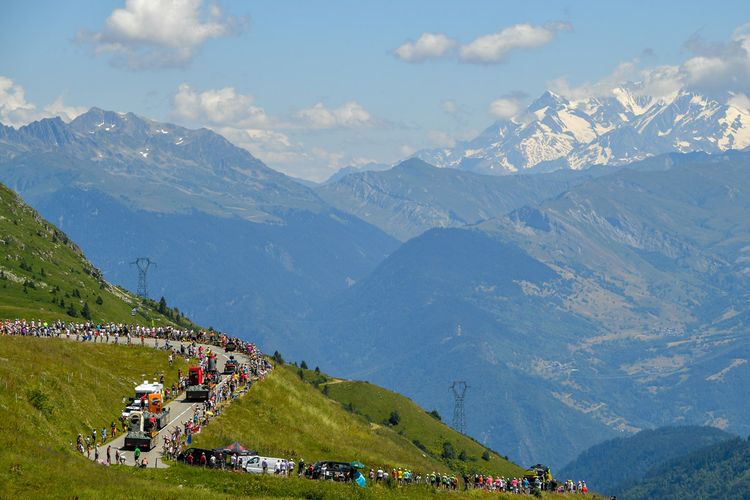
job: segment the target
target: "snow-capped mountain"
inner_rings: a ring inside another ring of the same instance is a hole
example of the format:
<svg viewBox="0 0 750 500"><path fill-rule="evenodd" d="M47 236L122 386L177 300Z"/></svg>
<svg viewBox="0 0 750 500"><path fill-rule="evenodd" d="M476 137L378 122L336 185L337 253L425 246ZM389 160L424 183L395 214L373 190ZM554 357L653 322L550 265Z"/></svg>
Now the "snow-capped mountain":
<svg viewBox="0 0 750 500"><path fill-rule="evenodd" d="M634 89L619 87L606 96L575 100L570 100L548 91L529 105L523 113L513 118L496 122L472 140L460 143L455 148L419 151L415 156L434 165L493 174L503 174L528 170L552 170L560 168L582 169L595 164L624 164L661 153L702 151L711 153L750 147L750 113L690 91L681 91L662 98L639 95Z"/></svg>

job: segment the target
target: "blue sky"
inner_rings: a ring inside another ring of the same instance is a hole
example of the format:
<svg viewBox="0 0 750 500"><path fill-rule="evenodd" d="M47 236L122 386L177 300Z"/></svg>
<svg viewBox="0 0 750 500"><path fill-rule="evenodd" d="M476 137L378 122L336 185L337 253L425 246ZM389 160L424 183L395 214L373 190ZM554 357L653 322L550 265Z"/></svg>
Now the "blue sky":
<svg viewBox="0 0 750 500"><path fill-rule="evenodd" d="M744 93L746 61L734 53L745 23L750 22L750 5L747 1L703 2L692 1L634 2L572 1L568 2L446 1L319 1L211 2L196 0L89 1L4 1L0 7L0 122L16 125L57 113L69 118L91 106L135 113L188 126L209 126L254 153L274 168L296 176L319 180L346 164L372 161L392 163L421 148L450 146L454 141L470 138L499 118L506 118L548 88L572 96L601 91L596 82L612 85L619 79L651 78L654 68L671 68L669 86L695 86L722 99L726 92ZM710 63L723 64L722 71L699 72Z"/></svg>

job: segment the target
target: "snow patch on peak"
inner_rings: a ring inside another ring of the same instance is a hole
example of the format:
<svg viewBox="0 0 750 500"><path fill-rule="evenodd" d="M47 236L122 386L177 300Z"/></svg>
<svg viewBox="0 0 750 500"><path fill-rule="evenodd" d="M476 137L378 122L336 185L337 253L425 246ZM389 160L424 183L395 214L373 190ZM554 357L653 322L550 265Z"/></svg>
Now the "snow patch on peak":
<svg viewBox="0 0 750 500"><path fill-rule="evenodd" d="M588 143L594 140L597 136L596 132L589 121L575 114L565 111L561 111L557 114L569 132L574 136L577 141L584 143Z"/></svg>
<svg viewBox="0 0 750 500"><path fill-rule="evenodd" d="M644 115L654 104L654 99L649 97L641 98L640 99L629 90L622 87L618 87L611 90L616 101L627 111L636 116Z"/></svg>

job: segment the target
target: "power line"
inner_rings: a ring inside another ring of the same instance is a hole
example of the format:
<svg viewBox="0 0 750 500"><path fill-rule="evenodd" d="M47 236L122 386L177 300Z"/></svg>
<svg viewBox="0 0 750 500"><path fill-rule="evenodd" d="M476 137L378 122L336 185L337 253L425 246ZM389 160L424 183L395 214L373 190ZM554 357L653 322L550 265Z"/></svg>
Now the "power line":
<svg viewBox="0 0 750 500"><path fill-rule="evenodd" d="M151 266L157 267L156 263L152 261L147 257L139 257L134 261L129 264L137 266L138 272L138 284L137 293L140 297L148 298L147 277L147 272Z"/></svg>

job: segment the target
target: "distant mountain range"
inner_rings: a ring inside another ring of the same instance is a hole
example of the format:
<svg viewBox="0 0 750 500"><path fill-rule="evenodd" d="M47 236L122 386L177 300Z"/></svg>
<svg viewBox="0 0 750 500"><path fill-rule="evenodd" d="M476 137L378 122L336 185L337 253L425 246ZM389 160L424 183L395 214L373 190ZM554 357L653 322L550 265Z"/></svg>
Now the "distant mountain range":
<svg viewBox="0 0 750 500"><path fill-rule="evenodd" d="M415 156L435 166L498 175L516 172L547 171L563 168L580 169L595 165L622 165L664 153L701 151L711 153L743 149L750 146L750 114L733 106L720 103L696 93L682 90L666 97L656 98L642 94L636 86L615 88L607 96L570 100L548 91L528 106L524 112L512 118L497 121L472 140L460 143L452 148L419 151Z"/></svg>
<svg viewBox="0 0 750 500"><path fill-rule="evenodd" d="M323 205L314 193L282 174L267 167L245 150L234 146L221 136L206 129L190 130L170 124L156 122L128 113L119 113L93 108L67 124L58 118L40 120L18 129L0 126L0 160L4 166L2 175L7 184L21 191L28 197L60 188L60 184L87 190L97 190L115 197L133 209L172 213L189 213L195 210L225 217L230 216L257 222L280 222L279 209L320 211Z"/></svg>
<svg viewBox="0 0 750 500"><path fill-rule="evenodd" d="M351 172L335 181L316 188L317 194L333 206L350 213L378 227L397 239L404 241L416 236L431 228L464 226L502 215L526 205L532 205L557 195L595 176L607 174L612 169L593 169L579 172L563 171L532 176L513 175L494 177L450 169L438 169L416 158L411 158L386 171Z"/></svg>

